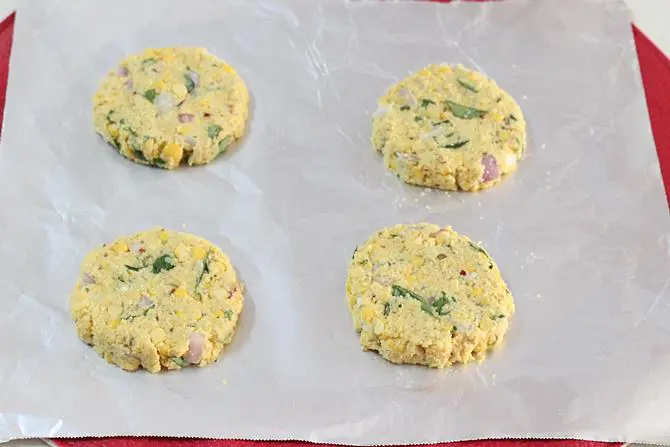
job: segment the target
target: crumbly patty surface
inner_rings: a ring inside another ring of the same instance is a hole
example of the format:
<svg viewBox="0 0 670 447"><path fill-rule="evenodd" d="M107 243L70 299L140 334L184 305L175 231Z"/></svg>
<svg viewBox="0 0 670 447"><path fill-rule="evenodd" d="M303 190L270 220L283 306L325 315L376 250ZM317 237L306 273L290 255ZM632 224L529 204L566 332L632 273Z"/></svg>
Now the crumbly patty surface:
<svg viewBox="0 0 670 447"><path fill-rule="evenodd" d="M423 223L411 225L396 225L378 232L356 250L350 265L346 287L347 299L355 328L360 334L360 342L364 350L375 350L390 362L416 364L438 368L483 359L488 349L501 343L508 328L509 319L514 311L513 298L492 259L480 246L451 229Z"/></svg>
<svg viewBox="0 0 670 447"><path fill-rule="evenodd" d="M192 235L160 229L154 229L116 240L96 249L86 256L82 264L80 277L73 290L70 301L71 313L79 336L109 362L129 371L142 367L151 372L159 372L161 368L178 369L188 366L202 366L216 361L224 346L231 342L238 319L243 307L243 287L228 259L218 247L203 239Z"/></svg>
<svg viewBox="0 0 670 447"><path fill-rule="evenodd" d="M96 131L125 157L139 163L173 170L181 164L198 165L209 163L227 150L232 143L243 135L248 115L249 95L246 86L233 68L201 48L164 48L146 50L140 54L131 56L124 60L104 78L94 98L93 117Z"/></svg>
<svg viewBox="0 0 670 447"><path fill-rule="evenodd" d="M374 148L383 154L385 166L406 183L448 190L478 191L496 185L502 177L515 171L526 147L526 127L522 111L512 97L498 87L495 81L462 66L430 65L392 86L380 100L378 109L373 119L372 140Z"/></svg>

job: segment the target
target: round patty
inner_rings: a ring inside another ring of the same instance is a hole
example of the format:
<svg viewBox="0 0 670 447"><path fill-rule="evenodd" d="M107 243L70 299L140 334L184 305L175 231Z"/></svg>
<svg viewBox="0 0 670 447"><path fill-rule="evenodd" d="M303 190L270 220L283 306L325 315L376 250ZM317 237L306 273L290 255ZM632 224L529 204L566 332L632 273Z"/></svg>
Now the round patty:
<svg viewBox="0 0 670 447"><path fill-rule="evenodd" d="M124 156L138 163L169 169L173 169L184 163L190 165L199 165L208 163L227 150L232 143L243 135L248 115L249 95L245 85L233 68L201 48L165 48L161 49L149 49L138 55L131 56L124 60L104 78L94 98L93 116L95 129Z"/></svg>
<svg viewBox="0 0 670 447"><path fill-rule="evenodd" d="M449 228L423 223L412 225L397 225L379 231L355 251L350 265L346 287L347 299L355 328L360 334L360 343L364 350L375 350L390 362L417 364L438 368L482 359L488 349L501 343L508 328L509 319L514 311L513 299L494 262L480 246Z"/></svg>
<svg viewBox="0 0 670 447"><path fill-rule="evenodd" d="M373 119L372 140L374 148L383 154L385 166L407 183L448 190L478 191L493 186L505 175L513 172L526 147L526 127L523 115L517 103L491 79L461 66L431 65L393 85L380 100L378 109Z"/></svg>
<svg viewBox="0 0 670 447"><path fill-rule="evenodd" d="M219 248L207 241L192 235L160 229L154 229L119 239L97 248L87 255L82 264L80 277L73 290L70 302L71 311L79 336L109 362L131 371L142 367L151 372L159 372L161 368L176 369L192 365L202 366L216 361L224 346L231 342L238 319L243 307L243 287L228 259Z"/></svg>

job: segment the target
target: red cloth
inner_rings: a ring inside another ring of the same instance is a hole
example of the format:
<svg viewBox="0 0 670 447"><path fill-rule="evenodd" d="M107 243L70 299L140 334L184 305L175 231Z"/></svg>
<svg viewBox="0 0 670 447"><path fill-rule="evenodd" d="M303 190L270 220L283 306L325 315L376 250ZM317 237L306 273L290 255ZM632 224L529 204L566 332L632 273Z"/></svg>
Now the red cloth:
<svg viewBox="0 0 670 447"><path fill-rule="evenodd" d="M670 119L670 89L665 88L670 84L670 61L663 54L641 31L633 27L652 126L667 195L670 190L670 126L664 126ZM51 445L63 447L146 447L161 446L174 447L184 445L191 447L304 447L313 444L291 441L279 442L223 440L184 439L174 438L118 438L55 439L50 441ZM609 447L609 444L589 441L567 440L485 440L461 442L459 447ZM4 112L9 60L13 35L14 14L0 24L0 112Z"/></svg>
<svg viewBox="0 0 670 447"><path fill-rule="evenodd" d="M287 441L251 441L229 440L215 440L168 438L88 438L84 439L68 439L50 440L53 445L59 447L154 447L158 446L171 447L183 446L190 447L322 447L342 447L329 444L314 444L305 442ZM470 441L430 445L425 447L565 447L617 447L621 444L611 444L591 441L571 440L484 440L480 441ZM416 445L420 447L424 445Z"/></svg>
<svg viewBox="0 0 670 447"><path fill-rule="evenodd" d="M13 38L13 33L15 18L15 14L13 14L0 24L0 130L2 125L2 120L4 117L4 111L6 99L6 90L8 78L9 64Z"/></svg>
<svg viewBox="0 0 670 447"><path fill-rule="evenodd" d="M670 120L670 78L670 61L637 27L633 26L633 31L637 49L648 108L651 120L652 130L658 155L667 198L670 206L670 127L666 125Z"/></svg>

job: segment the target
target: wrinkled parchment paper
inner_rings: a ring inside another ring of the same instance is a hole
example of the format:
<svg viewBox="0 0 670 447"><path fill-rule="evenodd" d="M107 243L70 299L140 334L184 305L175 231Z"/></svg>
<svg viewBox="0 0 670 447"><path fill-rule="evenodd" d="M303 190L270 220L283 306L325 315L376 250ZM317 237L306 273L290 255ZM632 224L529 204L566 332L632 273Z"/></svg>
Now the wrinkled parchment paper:
<svg viewBox="0 0 670 447"><path fill-rule="evenodd" d="M492 4L448 4L279 0L117 1L54 0L23 5L18 16L0 161L0 341L0 439L47 436L152 435L303 440L357 444L413 443L495 437L568 437L614 440L670 442L670 221L641 86L628 12L619 1L510 1ZM106 363L78 339L68 313L68 296L84 254L97 244L158 225L199 234L220 245L230 256L248 289L246 306L234 341L216 366L164 374L128 373ZM346 270L353 249L379 228L396 223L423 221L448 224L482 242L498 262L516 299L517 309L505 345L481 364L441 371L389 364L374 353L362 353L343 298ZM405 186L386 170L369 144L370 122L378 98L391 83L431 62L463 63L493 77L520 102L529 123L529 150L517 173L492 190L477 194L449 194ZM101 77L123 57L149 46L202 45L237 68L254 97L248 135L233 151L209 166L169 172L136 165L120 157L92 131L91 98Z"/></svg>

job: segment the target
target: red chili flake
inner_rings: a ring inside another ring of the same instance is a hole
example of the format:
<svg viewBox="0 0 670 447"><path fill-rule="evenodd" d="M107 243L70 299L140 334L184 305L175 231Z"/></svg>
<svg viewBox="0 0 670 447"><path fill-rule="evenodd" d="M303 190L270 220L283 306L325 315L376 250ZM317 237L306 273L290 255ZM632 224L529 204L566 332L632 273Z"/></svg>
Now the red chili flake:
<svg viewBox="0 0 670 447"><path fill-rule="evenodd" d="M139 252L140 253L144 253L146 250L145 251L144 247L142 247L138 250Z"/></svg>
<svg viewBox="0 0 670 447"><path fill-rule="evenodd" d="M460 273L461 276L466 276L467 274L468 273L464 270L461 270Z"/></svg>

